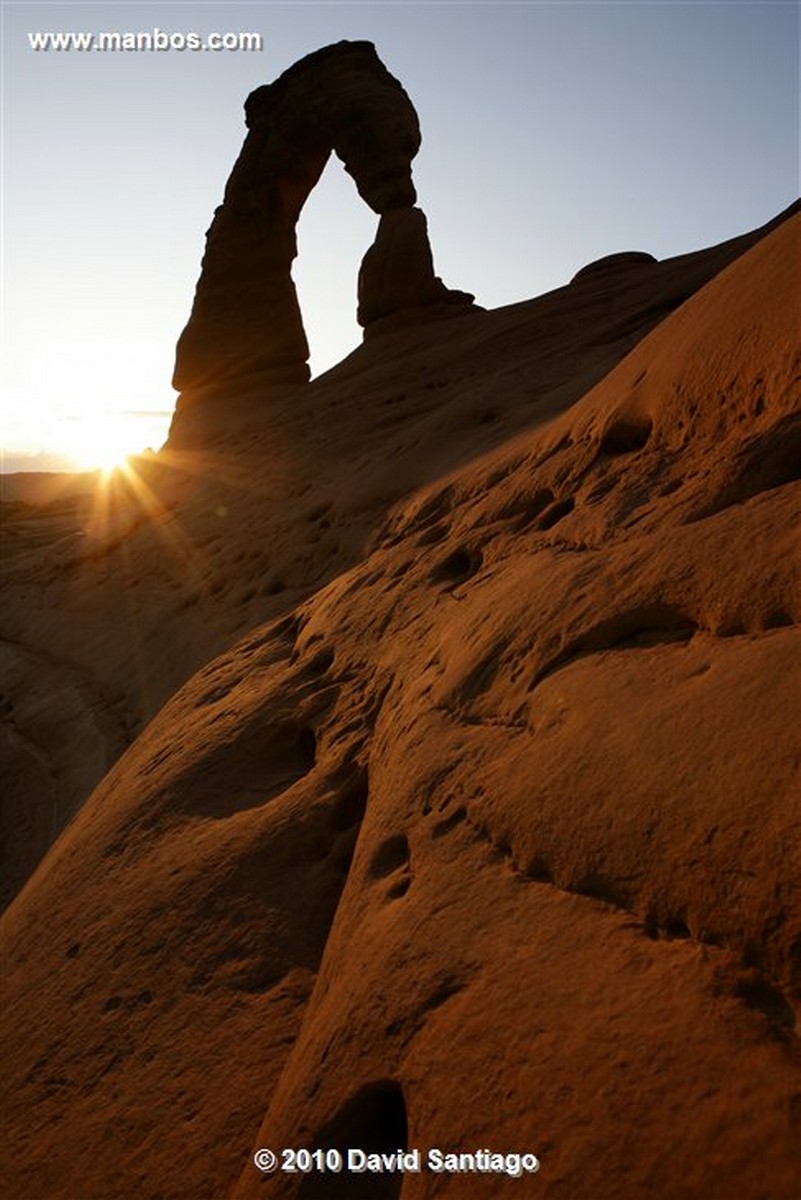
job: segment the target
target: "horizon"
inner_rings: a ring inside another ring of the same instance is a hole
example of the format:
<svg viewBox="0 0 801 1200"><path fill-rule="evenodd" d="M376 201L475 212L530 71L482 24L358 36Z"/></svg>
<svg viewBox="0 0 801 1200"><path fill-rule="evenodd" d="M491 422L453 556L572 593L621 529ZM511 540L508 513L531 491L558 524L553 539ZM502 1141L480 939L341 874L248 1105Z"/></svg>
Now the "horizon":
<svg viewBox="0 0 801 1200"><path fill-rule="evenodd" d="M4 0L3 37L5 384L1 472L96 469L112 451L160 448L177 398L170 385L175 344L188 318L209 223L245 136L242 104L252 89L274 79L305 54L342 38L371 40L419 112L424 144L412 167L420 204L428 219L436 270L448 286L471 291L487 309L514 303L564 286L579 268L610 253L641 249L663 259L721 242L767 223L798 195L798 9L794 3L510 4L415 4L413 22L399 4L317 4L288 8L256 3L22 4ZM350 353L362 340L355 319L355 275L378 222L333 156L300 217L295 277L315 378ZM258 31L264 39L262 52L102 54L31 49L27 34L51 30L144 30Z"/></svg>

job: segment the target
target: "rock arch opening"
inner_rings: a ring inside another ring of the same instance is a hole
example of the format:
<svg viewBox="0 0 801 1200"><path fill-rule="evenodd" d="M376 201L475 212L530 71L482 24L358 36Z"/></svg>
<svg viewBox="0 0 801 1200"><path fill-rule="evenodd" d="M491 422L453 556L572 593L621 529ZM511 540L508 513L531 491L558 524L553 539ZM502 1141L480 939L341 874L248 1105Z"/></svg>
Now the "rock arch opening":
<svg viewBox="0 0 801 1200"><path fill-rule="evenodd" d="M313 379L350 353L361 341L362 331L357 324L357 269L366 249L375 238L377 217L359 198L340 161L333 154L329 159L318 183L309 196L301 212L297 227L298 253L292 272L310 350L309 367Z"/></svg>

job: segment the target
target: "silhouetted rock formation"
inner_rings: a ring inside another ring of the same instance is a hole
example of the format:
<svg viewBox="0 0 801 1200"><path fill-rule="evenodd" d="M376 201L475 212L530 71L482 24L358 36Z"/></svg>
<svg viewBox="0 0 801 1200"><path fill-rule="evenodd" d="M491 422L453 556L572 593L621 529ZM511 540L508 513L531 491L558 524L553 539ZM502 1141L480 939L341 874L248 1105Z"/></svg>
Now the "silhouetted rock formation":
<svg viewBox="0 0 801 1200"><path fill-rule="evenodd" d="M377 332L386 328L386 318L436 304L447 314L456 305L461 312L467 307L475 308L472 294L448 289L435 274L425 215L419 208L407 208L382 214L375 242L363 258L358 281L358 320L361 325Z"/></svg>
<svg viewBox="0 0 801 1200"><path fill-rule="evenodd" d="M302 206L318 180L333 148L354 180L360 196L382 219L376 251L382 264L365 305L366 321L397 308L473 298L450 292L434 276L423 213L412 209L416 199L410 165L421 144L417 113L403 88L382 64L371 42L341 42L313 53L292 66L278 80L251 93L245 105L248 134L207 237L207 245L191 317L179 340L173 383L178 390L204 388L257 375L261 385L297 385L309 380L308 347L290 271L297 252L295 228ZM410 270L398 270L396 250L406 259L411 247ZM385 242L390 262L383 264Z"/></svg>
<svg viewBox="0 0 801 1200"><path fill-rule="evenodd" d="M590 278L606 277L629 271L633 268L642 268L656 263L654 256L646 252L634 251L627 251L608 255L584 266L572 277L571 284Z"/></svg>

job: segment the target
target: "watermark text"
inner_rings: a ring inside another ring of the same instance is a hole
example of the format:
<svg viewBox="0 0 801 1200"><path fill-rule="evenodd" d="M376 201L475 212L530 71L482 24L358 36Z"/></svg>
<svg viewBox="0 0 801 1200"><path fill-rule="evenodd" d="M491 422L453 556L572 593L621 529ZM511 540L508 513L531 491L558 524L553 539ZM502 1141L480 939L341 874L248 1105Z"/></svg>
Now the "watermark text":
<svg viewBox="0 0 801 1200"><path fill-rule="evenodd" d="M172 32L156 27L148 31L128 32L116 31L82 32L71 31L65 32L39 31L27 33L30 48L35 52L80 53L95 52L114 53L137 52L257 52L263 50L263 35L255 32L212 32L204 34L193 31L184 32L178 31Z"/></svg>

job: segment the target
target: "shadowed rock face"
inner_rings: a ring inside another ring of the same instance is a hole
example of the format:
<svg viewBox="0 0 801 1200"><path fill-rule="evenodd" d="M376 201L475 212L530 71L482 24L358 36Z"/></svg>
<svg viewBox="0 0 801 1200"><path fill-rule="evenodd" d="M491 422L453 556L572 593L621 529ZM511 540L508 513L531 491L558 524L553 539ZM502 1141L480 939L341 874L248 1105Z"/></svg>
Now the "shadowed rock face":
<svg viewBox="0 0 801 1200"><path fill-rule="evenodd" d="M375 242L363 259L358 280L358 320L361 325L372 332L379 333L409 319L406 314L413 314L422 307L429 310L434 306L447 315L455 304L459 313L474 307L472 294L447 288L435 274L424 213L418 208L407 208L382 214ZM386 319L402 313L402 317L391 322Z"/></svg>
<svg viewBox="0 0 801 1200"><path fill-rule="evenodd" d="M383 66L371 42L341 42L313 53L287 70L278 80L251 93L245 104L246 123L254 135L285 142L285 149L303 158L322 152L323 165L333 148L356 184L360 196L377 214L415 204L416 194L411 178L411 162L419 150L421 138L417 114L403 87ZM279 161L276 165L283 174L286 165ZM308 189L299 202L298 212L308 193Z"/></svg>
<svg viewBox="0 0 801 1200"><path fill-rule="evenodd" d="M258 375L264 384L300 384L309 379L307 344L290 269L297 252L295 228L303 204L319 178L333 148L354 180L359 194L377 214L414 206L416 195L411 176L411 162L421 143L417 113L399 82L385 69L370 42L341 42L306 57L273 82L251 93L245 105L248 134L207 237L207 245L191 317L178 343L173 386L182 390Z"/></svg>

